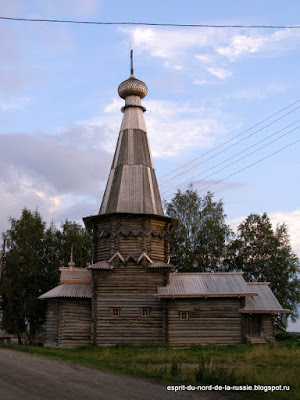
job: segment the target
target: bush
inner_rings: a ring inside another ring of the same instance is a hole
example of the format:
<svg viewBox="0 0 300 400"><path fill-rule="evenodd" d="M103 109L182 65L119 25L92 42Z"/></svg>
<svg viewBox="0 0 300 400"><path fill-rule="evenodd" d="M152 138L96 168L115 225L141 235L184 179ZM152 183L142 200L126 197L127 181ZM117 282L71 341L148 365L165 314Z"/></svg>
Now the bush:
<svg viewBox="0 0 300 400"><path fill-rule="evenodd" d="M286 332L283 331L276 334L275 337L277 341L284 341L295 342L299 342L299 335Z"/></svg>

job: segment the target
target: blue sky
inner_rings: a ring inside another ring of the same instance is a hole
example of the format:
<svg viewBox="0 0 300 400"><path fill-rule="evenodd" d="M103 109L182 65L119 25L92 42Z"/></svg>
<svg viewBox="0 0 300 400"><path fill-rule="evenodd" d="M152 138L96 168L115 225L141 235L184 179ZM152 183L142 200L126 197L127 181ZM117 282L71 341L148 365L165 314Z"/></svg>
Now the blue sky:
<svg viewBox="0 0 300 400"><path fill-rule="evenodd" d="M129 55L130 45L134 50L135 75L148 85L149 92L143 103L147 109L145 117L157 175L159 181L162 198L170 200L177 187L184 189L191 180L201 195L209 188L217 199L223 199L229 223L234 227L250 213L268 212L274 224L287 222L294 251L300 254L299 158L300 142L281 150L299 139L300 112L299 89L300 29L248 29L176 28L133 26L94 26L0 21L0 223L2 231L8 228L8 216L18 217L23 207L37 208L47 221L53 220L58 224L66 218L80 221L82 217L98 212L121 122L120 108L123 102L117 95L118 84L129 76ZM10 17L195 24L232 25L299 25L300 3L296 0L284 2L264 1L153 1L149 2L131 1L62 0L58 1L36 0L29 1L1 0L0 15ZM239 134L239 139L221 145ZM195 159L193 163L171 172ZM265 123L249 129L267 118Z"/></svg>

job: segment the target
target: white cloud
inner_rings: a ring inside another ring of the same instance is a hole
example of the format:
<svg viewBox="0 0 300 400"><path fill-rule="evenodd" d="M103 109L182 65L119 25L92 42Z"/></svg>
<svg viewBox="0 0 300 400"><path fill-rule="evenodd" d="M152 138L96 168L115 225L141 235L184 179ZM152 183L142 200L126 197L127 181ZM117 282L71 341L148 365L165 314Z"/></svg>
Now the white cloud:
<svg viewBox="0 0 300 400"><path fill-rule="evenodd" d="M53 134L48 133L0 134L0 223L2 231L8 228L8 216L18 217L24 207L31 209L38 208L44 218L48 221L52 218L59 222L66 218L77 218L84 214L88 214L95 209L95 201L100 204L101 196L108 174L112 156L104 149L107 141L106 136L111 134L109 129L104 121L101 125L78 123L72 127ZM114 135L116 141L117 130Z"/></svg>
<svg viewBox="0 0 300 400"><path fill-rule="evenodd" d="M300 259L300 209L289 212L285 211L280 211L268 214L274 229L275 229L277 224L282 225L284 222L287 226L289 235L290 235L291 245L293 250L297 255ZM232 228L236 231L239 224L247 218L244 216L233 219L228 222Z"/></svg>
<svg viewBox="0 0 300 400"><path fill-rule="evenodd" d="M206 70L211 74L217 77L222 80L224 80L231 77L232 73L232 72L223 68L213 67L206 68L208 69Z"/></svg>
<svg viewBox="0 0 300 400"><path fill-rule="evenodd" d="M113 112L120 111L121 107L124 105L124 101L119 99L114 98L112 103L111 103L105 107L104 111L107 113Z"/></svg>
<svg viewBox="0 0 300 400"><path fill-rule="evenodd" d="M229 67L231 63L246 57L252 56L267 57L276 57L287 51L292 50L299 47L300 31L294 30L280 30L269 32L260 30L254 31L249 29L231 30L217 30L208 28L199 30L191 29L168 29L136 27L137 28L122 28L121 31L129 35L134 48L139 52L147 53L151 56L163 59L163 65L167 68L175 68L179 65L181 70L193 77L193 81L204 80L197 76L197 72L202 74L206 71L219 79L226 79L230 77L232 73ZM194 64L196 59L197 65Z"/></svg>
<svg viewBox="0 0 300 400"><path fill-rule="evenodd" d="M257 53L263 46L267 39L264 37L252 37L244 35L237 35L232 38L230 45L225 47L221 47L217 49L217 53L230 59L233 60L245 54L253 53Z"/></svg>
<svg viewBox="0 0 300 400"><path fill-rule="evenodd" d="M214 62L215 57L213 55L203 54L196 54L195 57L198 61L200 61L204 63L209 63Z"/></svg>
<svg viewBox="0 0 300 400"><path fill-rule="evenodd" d="M300 256L300 209L290 212L275 212L270 214L270 218L272 223L274 227L278 224L286 223L290 235L291 243L293 249L297 254L299 258Z"/></svg>
<svg viewBox="0 0 300 400"><path fill-rule="evenodd" d="M279 30L272 33L253 33L235 34L227 45L218 47L216 50L218 54L227 58L231 61L234 61L241 57L246 55L261 54L267 56L275 56L283 52L299 47L300 32L296 30L285 30L279 31Z"/></svg>
<svg viewBox="0 0 300 400"><path fill-rule="evenodd" d="M167 101L159 101L155 100L149 101L144 100L143 103L147 110L145 118L151 149L154 157L173 157L180 154L183 151L193 148L206 148L211 146L227 132L232 124L228 116L224 115L220 118L218 111L209 109L204 107L196 107L186 103ZM119 121L118 127L110 134L111 142L111 146L104 148L114 151L116 140L116 133L120 125L121 120L120 115L120 107L123 103L115 100L105 108L105 111L110 114L110 119L105 119L108 126ZM93 119L92 124L100 123L101 122Z"/></svg>

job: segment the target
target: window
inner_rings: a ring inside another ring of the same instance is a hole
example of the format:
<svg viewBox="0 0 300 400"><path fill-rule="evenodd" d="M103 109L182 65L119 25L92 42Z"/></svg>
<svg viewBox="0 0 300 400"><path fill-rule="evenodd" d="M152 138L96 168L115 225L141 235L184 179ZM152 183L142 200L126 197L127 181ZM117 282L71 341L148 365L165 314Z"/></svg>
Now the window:
<svg viewBox="0 0 300 400"><path fill-rule="evenodd" d="M141 317L149 317L150 315L150 309L148 308L141 308Z"/></svg>
<svg viewBox="0 0 300 400"><path fill-rule="evenodd" d="M120 308L112 308L111 311L111 315L114 317L119 317L120 315Z"/></svg>
<svg viewBox="0 0 300 400"><path fill-rule="evenodd" d="M188 320L189 318L189 311L179 311L179 319L182 320Z"/></svg>

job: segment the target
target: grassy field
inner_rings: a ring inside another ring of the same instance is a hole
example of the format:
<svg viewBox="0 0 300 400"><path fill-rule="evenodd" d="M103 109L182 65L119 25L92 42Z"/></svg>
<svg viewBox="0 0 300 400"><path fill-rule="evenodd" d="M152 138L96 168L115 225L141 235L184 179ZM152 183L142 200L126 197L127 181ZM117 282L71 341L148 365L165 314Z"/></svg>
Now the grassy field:
<svg viewBox="0 0 300 400"><path fill-rule="evenodd" d="M295 340L261 345L211 346L193 346L189 348L177 349L162 345L118 345L109 347L93 346L80 347L73 349L52 349L28 346L1 345L15 349L97 368L124 373L136 376L157 379L178 384L213 385L277 385L287 385L291 386L291 391L287 392L280 391L264 393L260 391L243 393L250 397L280 400L300 398L300 350L299 341Z"/></svg>

